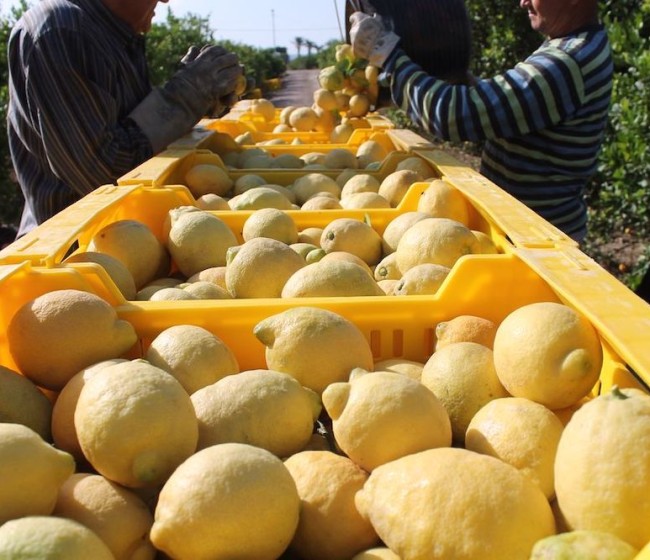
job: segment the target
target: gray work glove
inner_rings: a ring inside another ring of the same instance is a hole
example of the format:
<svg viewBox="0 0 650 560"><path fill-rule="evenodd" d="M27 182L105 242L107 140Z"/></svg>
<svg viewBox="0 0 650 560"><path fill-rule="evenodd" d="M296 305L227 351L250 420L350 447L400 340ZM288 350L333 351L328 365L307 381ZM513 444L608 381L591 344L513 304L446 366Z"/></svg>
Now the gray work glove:
<svg viewBox="0 0 650 560"><path fill-rule="evenodd" d="M151 142L154 153L158 153L169 144L187 132L221 99L228 99L234 91L241 71L237 56L218 46L206 46L198 52L190 50L183 59L183 67L178 71L161 87L154 88L140 104L133 109L129 116L140 128Z"/></svg>
<svg viewBox="0 0 650 560"><path fill-rule="evenodd" d="M400 37L385 27L381 17L377 14L370 16L361 12L354 12L350 17L351 28L350 29L350 39L355 55L359 58L368 60L371 65L381 68L400 40Z"/></svg>

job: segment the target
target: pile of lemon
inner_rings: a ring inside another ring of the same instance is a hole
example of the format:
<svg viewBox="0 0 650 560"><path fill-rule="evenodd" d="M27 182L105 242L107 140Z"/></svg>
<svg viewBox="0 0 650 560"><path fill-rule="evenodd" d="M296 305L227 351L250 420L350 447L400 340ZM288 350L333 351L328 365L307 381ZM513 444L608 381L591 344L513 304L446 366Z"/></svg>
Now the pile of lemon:
<svg viewBox="0 0 650 560"><path fill-rule="evenodd" d="M584 558L632 559L650 539L650 446L650 396L636 389L618 389L594 398L590 393L600 375L603 359L601 341L593 326L569 306L547 301L517 308L498 324L485 318L463 314L437 325L435 352L423 362L397 358L375 361L368 337L355 324L336 312L300 305L270 315L254 326L254 335L265 350L265 364L259 369L240 371L237 357L214 333L193 324L165 328L138 353L138 333L98 296L75 290L57 290L37 297L21 306L8 324L7 339L16 370L0 367L0 557L63 559L305 559L510 559Z"/></svg>
<svg viewBox="0 0 650 560"><path fill-rule="evenodd" d="M276 133L289 132L320 132L327 133L333 143L345 143L354 129L354 121L364 117L376 106L379 90L378 77L379 69L354 55L351 45L343 43L336 46L336 63L321 70L318 77L318 87L314 92L312 106L290 106L283 109L278 118L274 104L266 98L251 100L248 106L248 111L269 123L277 122L272 132ZM240 144L252 144L251 135L246 133L236 139Z"/></svg>

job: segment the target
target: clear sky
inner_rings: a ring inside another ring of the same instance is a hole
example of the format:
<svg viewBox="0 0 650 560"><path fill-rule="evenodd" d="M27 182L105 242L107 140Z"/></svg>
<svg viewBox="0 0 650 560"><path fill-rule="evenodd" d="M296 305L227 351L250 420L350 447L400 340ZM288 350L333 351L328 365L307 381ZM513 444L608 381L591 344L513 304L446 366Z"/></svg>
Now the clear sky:
<svg viewBox="0 0 650 560"><path fill-rule="evenodd" d="M216 40L227 40L263 48L278 46L287 47L290 55L296 55L295 38L300 37L321 46L331 39L341 40L341 34L337 17L337 10L345 34L345 0L170 0L167 4L159 3L157 8L155 22L166 17L168 6L177 17L190 13L210 18L210 23ZM0 0L0 9L6 14L10 7L19 3L14 0ZM304 47L301 54L306 54Z"/></svg>

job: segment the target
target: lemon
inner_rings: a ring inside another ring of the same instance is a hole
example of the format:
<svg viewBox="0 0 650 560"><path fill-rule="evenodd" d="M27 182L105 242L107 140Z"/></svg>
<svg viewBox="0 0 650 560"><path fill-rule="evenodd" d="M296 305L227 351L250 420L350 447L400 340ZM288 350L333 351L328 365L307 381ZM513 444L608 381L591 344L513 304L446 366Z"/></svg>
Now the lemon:
<svg viewBox="0 0 650 560"><path fill-rule="evenodd" d="M327 152L322 162L324 166L330 169L343 169L347 168L354 169L358 169L358 161L354 153L347 149L343 148L335 148Z"/></svg>
<svg viewBox="0 0 650 560"><path fill-rule="evenodd" d="M315 245L308 243L297 242L290 245L290 248L300 255L304 260L310 252L318 249L319 248Z"/></svg>
<svg viewBox="0 0 650 560"><path fill-rule="evenodd" d="M288 374L270 370L250 370L226 377L211 385L207 386L194 393L191 398L199 423L199 449L221 443L247 443L267 450L279 457L286 457L301 450L310 439L314 423L320 412L321 407L319 398L314 392L301 386L295 378Z"/></svg>
<svg viewBox="0 0 650 560"><path fill-rule="evenodd" d="M304 165L304 161L297 156L292 154L280 154L273 159L271 167L281 169L301 169Z"/></svg>
<svg viewBox="0 0 650 560"><path fill-rule="evenodd" d="M356 264L365 270L372 277L374 273L370 266L358 256L348 252L344 251L332 251L334 252L329 252L323 255L319 262L326 262L336 260L341 260L349 262Z"/></svg>
<svg viewBox="0 0 650 560"><path fill-rule="evenodd" d="M254 99L251 101L250 110L253 114L260 115L265 121L269 122L274 120L275 116L275 107L272 101L264 98Z"/></svg>
<svg viewBox="0 0 650 560"><path fill-rule="evenodd" d="M352 194L342 199L341 206L346 209L375 208L390 208L389 202L382 196L376 193L370 192L364 192Z"/></svg>
<svg viewBox="0 0 650 560"><path fill-rule="evenodd" d="M197 297L179 287L173 288L162 288L153 292L148 299L151 301L171 301L194 300L198 299Z"/></svg>
<svg viewBox="0 0 650 560"><path fill-rule="evenodd" d="M349 100L349 107L346 113L347 118L357 117L361 117L365 116L368 112L370 108L370 101L367 95L362 93L358 93L351 96Z"/></svg>
<svg viewBox="0 0 650 560"><path fill-rule="evenodd" d="M555 483L558 505L570 529L607 531L639 549L650 541L650 528L646 520L650 517L650 502L647 498L650 493L650 448L643 444L650 430L650 396L637 389L619 389L615 387L609 393L603 394L582 405L567 424L560 439L555 465Z"/></svg>
<svg viewBox="0 0 650 560"><path fill-rule="evenodd" d="M320 247L320 239L322 235L323 228L313 227L309 227L299 231L298 238L298 242L310 243L319 247Z"/></svg>
<svg viewBox="0 0 650 560"><path fill-rule="evenodd" d="M313 253L309 253L307 259L308 264L292 275L286 282L281 292L281 298L310 297L362 296L385 295L377 283L365 268L355 263L340 259L326 260L321 259L317 262L310 263Z"/></svg>
<svg viewBox="0 0 650 560"><path fill-rule="evenodd" d="M29 379L10 369L0 365L0 423L12 423L21 424L33 430L46 441L50 441L52 437L51 431L52 403Z"/></svg>
<svg viewBox="0 0 650 560"><path fill-rule="evenodd" d="M400 280L390 279L388 280L379 280L377 283L385 295L394 295L395 290Z"/></svg>
<svg viewBox="0 0 650 560"><path fill-rule="evenodd" d="M290 547L301 558L312 560L348 560L356 553L377 544L378 538L371 524L359 514L354 502L354 497L368 478L368 474L349 459L328 451L305 451L295 454L285 460L285 464L295 482L301 502L301 508L298 526Z"/></svg>
<svg viewBox="0 0 650 560"><path fill-rule="evenodd" d="M480 317L469 315L460 315L449 320L438 323L435 330L436 338L436 350L453 343L458 342L474 342L485 346L492 349L496 333L497 325L490 320Z"/></svg>
<svg viewBox="0 0 650 560"><path fill-rule="evenodd" d="M244 174L237 178L234 185L234 194L238 195L242 194L248 190L265 185L268 181L259 175L255 174Z"/></svg>
<svg viewBox="0 0 650 560"><path fill-rule="evenodd" d="M167 272L162 270L168 265L168 257L164 247L146 224L136 220L119 220L105 226L93 236L86 251L105 253L119 260L130 272L138 290L159 275Z"/></svg>
<svg viewBox="0 0 650 560"><path fill-rule="evenodd" d="M255 210L246 220L243 227L243 239L246 241L258 237L265 237L278 240L288 245L297 242L298 236L298 232L295 224L291 216L280 210L272 208Z"/></svg>
<svg viewBox="0 0 650 560"><path fill-rule="evenodd" d="M420 362L403 358L391 358L389 359L381 360L374 363L374 371L388 371L404 375L415 380L420 381L422 373L425 364Z"/></svg>
<svg viewBox="0 0 650 560"><path fill-rule="evenodd" d="M181 289L188 293L196 299L232 299L232 295L228 292L227 288L215 285L214 283L206 281L197 281L183 285Z"/></svg>
<svg viewBox="0 0 650 560"><path fill-rule="evenodd" d="M349 218L339 218L330 222L323 230L320 242L320 246L327 252L340 251L345 251L356 255L370 265L375 265L381 260L382 252L381 236L368 224L360 220Z"/></svg>
<svg viewBox="0 0 650 560"><path fill-rule="evenodd" d="M0 557L7 560L37 559L42 560L116 560L108 547L94 532L75 521L54 517L48 517L35 515L10 521L0 527Z"/></svg>
<svg viewBox="0 0 650 560"><path fill-rule="evenodd" d="M151 538L155 547L174 558L193 560L230 560L234 558L256 560L278 558L289 545L298 524L300 501L295 483L282 461L266 450L241 443L229 443L209 447L196 453L179 466L162 488L155 512L155 521L151 531Z"/></svg>
<svg viewBox="0 0 650 560"><path fill-rule="evenodd" d="M199 197L196 201L197 208L201 210L214 211L230 210L227 199L215 194L209 193Z"/></svg>
<svg viewBox="0 0 650 560"><path fill-rule="evenodd" d="M351 560L400 560L400 558L393 552L390 549L382 547L376 547L359 553L354 556Z"/></svg>
<svg viewBox="0 0 650 560"><path fill-rule="evenodd" d="M467 227L459 222L445 218L427 218L412 225L402 236L396 249L398 266L402 273L419 264L427 263L438 264L451 268L460 257L475 252L477 241L475 237Z"/></svg>
<svg viewBox="0 0 650 560"><path fill-rule="evenodd" d="M508 396L508 393L501 384L495 370L492 350L484 346L470 342L460 342L443 347L434 353L425 364L420 381L433 392L443 403L450 417L454 441L460 443L464 442L466 430L473 416L491 400Z"/></svg>
<svg viewBox="0 0 650 560"><path fill-rule="evenodd" d="M450 269L444 266L430 263L425 263L415 266L406 271L402 276L394 290L394 294L399 296L416 295L432 295L436 293L446 278L450 271Z"/></svg>
<svg viewBox="0 0 650 560"><path fill-rule="evenodd" d="M397 248L399 241L406 230L416 223L426 218L432 217L424 212L410 211L399 215L388 223L382 235L382 247L385 255L394 253Z"/></svg>
<svg viewBox="0 0 650 560"><path fill-rule="evenodd" d="M406 194L412 184L421 179L415 171L404 169L399 171L395 171L386 176L382 181L377 192L386 199L393 208L397 207Z"/></svg>
<svg viewBox="0 0 650 560"><path fill-rule="evenodd" d="M301 205L314 195L321 192L328 192L340 199L341 186L333 179L321 173L308 173L295 180L291 188L295 194L297 204Z"/></svg>
<svg viewBox="0 0 650 560"><path fill-rule="evenodd" d="M322 88L332 91L341 90L344 84L344 75L336 66L332 65L321 69L318 77L318 81Z"/></svg>
<svg viewBox="0 0 650 560"><path fill-rule="evenodd" d="M80 473L73 475L64 482L60 489L53 515L77 521L95 533L108 546L116 560L150 560L154 558L155 551L149 539L149 531L153 523L153 516L144 502L134 493L108 480L100 475Z"/></svg>
<svg viewBox="0 0 650 560"><path fill-rule="evenodd" d="M355 500L360 512L368 518L384 543L401 558L413 560L505 560L527 560L535 543L542 538L554 534L554 519L548 502L537 486L513 467L492 457L457 448L436 448L416 453L397 459L374 470Z"/></svg>
<svg viewBox="0 0 650 560"><path fill-rule="evenodd" d="M57 450L44 441L38 434L29 428L20 424L0 423L0 481L0 525L9 520L29 515L49 515L53 510L59 488L64 481L74 472L75 464L73 457L68 453Z"/></svg>
<svg viewBox="0 0 650 560"><path fill-rule="evenodd" d="M84 454L93 467L108 479L128 487L149 487L162 484L176 467L194 452L198 439L198 422L189 396L178 381L168 373L142 360L135 360L103 368L86 380L79 397L74 415L74 421L79 442Z"/></svg>
<svg viewBox="0 0 650 560"><path fill-rule="evenodd" d="M330 134L330 141L334 144L343 144L348 142L354 130L353 126L348 123L342 123L337 125ZM335 93L338 105L340 110L347 110L349 104L350 96L342 93L338 94Z"/></svg>
<svg viewBox="0 0 650 560"><path fill-rule="evenodd" d="M80 393L86 381L103 368L127 361L126 359L114 359L103 361L83 369L70 379L59 393L52 410L51 425L53 439L56 446L60 449L69 453L79 462L85 460L78 439L74 422L74 415Z"/></svg>
<svg viewBox="0 0 650 560"><path fill-rule="evenodd" d="M338 199L330 197L324 196L320 196L317 194L309 199L301 206L301 210L315 210L338 209L342 208L341 204Z"/></svg>
<svg viewBox="0 0 650 560"><path fill-rule="evenodd" d="M310 307L296 307L268 317L259 322L254 328L254 335L264 344L267 367L273 370L288 373L296 378L302 385L320 393L331 383L347 380L352 369L359 367L370 370L373 364L372 351L364 335L355 324L338 314L327 310Z"/></svg>
<svg viewBox="0 0 650 560"><path fill-rule="evenodd" d="M288 246L280 241L263 237L258 237L245 242L228 265L226 272L226 284L229 291L235 298L252 298L279 297L287 280L295 273L305 266L305 260Z"/></svg>
<svg viewBox="0 0 650 560"><path fill-rule="evenodd" d="M194 197L197 198L207 194L212 194L220 196L224 196L230 191L233 186L233 181L225 170L217 165L207 164L198 164L190 168L185 175L185 183Z"/></svg>
<svg viewBox="0 0 650 560"><path fill-rule="evenodd" d="M573 531L547 537L536 542L529 560L632 560L636 557L638 550L610 533L598 531Z"/></svg>
<svg viewBox="0 0 650 560"><path fill-rule="evenodd" d="M554 413L542 405L526 399L509 397L496 399L489 402L474 415L468 426L465 437L465 449L493 456L515 467L537 484L549 500L553 499L555 492L553 471L557 448L563 429L563 425Z"/></svg>
<svg viewBox="0 0 650 560"><path fill-rule="evenodd" d="M185 277L189 277L206 268L226 265L226 252L228 248L237 244L237 238L225 222L218 217L208 212L203 211L191 212L179 212L175 210L170 210L171 221L172 225L169 234L168 247L174 262Z"/></svg>
<svg viewBox="0 0 650 560"><path fill-rule="evenodd" d="M338 105L337 104L336 98L333 92L320 87L313 92L313 99L315 104L320 107L326 110L332 110L337 109Z"/></svg>
<svg viewBox="0 0 650 560"><path fill-rule="evenodd" d="M396 171L407 170L415 172L418 176L417 181L424 181L435 176L436 174L432 167L421 157L417 156L413 156L405 158L396 165Z"/></svg>
<svg viewBox="0 0 650 560"><path fill-rule="evenodd" d="M289 114L289 124L295 131L310 131L314 129L318 119L316 112L309 107L298 107Z"/></svg>
<svg viewBox="0 0 650 560"><path fill-rule="evenodd" d="M200 271L191 276L187 280L188 282L205 281L209 281L222 288L227 289L225 281L226 266L218 266L214 267L211 267Z"/></svg>
<svg viewBox="0 0 650 560"><path fill-rule="evenodd" d="M357 148L356 155L359 162L359 167L366 168L370 163L377 162L381 162L387 155L386 149L378 142L374 140L366 140Z"/></svg>
<svg viewBox="0 0 650 560"><path fill-rule="evenodd" d="M340 382L329 385L322 394L323 406L333 421L333 431L337 444L350 459L367 471L371 471L381 465L412 453L437 447L451 445L451 428L449 418L440 400L422 384L403 375L391 372L365 372L356 369L348 382Z"/></svg>
<svg viewBox="0 0 650 560"><path fill-rule="evenodd" d="M478 247L477 254L497 254L499 251L495 243L492 238L482 231L472 230L472 232L478 241Z"/></svg>
<svg viewBox="0 0 650 560"><path fill-rule="evenodd" d="M341 199L343 199L354 194L371 192L369 193L378 193L380 183L374 176L363 173L350 175L352 176L344 182L341 192Z"/></svg>
<svg viewBox="0 0 650 560"><path fill-rule="evenodd" d="M119 260L111 255L97 252L83 252L76 253L65 259L62 263L96 263L102 267L113 281L126 300L135 300L136 288L134 279L131 273L125 265Z"/></svg>
<svg viewBox="0 0 650 560"><path fill-rule="evenodd" d="M402 276L397 266L396 257L395 253L388 253L375 267L373 273L375 280L379 281L384 280L399 280Z"/></svg>
<svg viewBox="0 0 650 560"><path fill-rule="evenodd" d="M291 112L295 109L296 109L296 106L291 105L283 108L282 109L279 116L279 120L281 124L288 125L289 123L289 116Z"/></svg>
<svg viewBox="0 0 650 560"><path fill-rule="evenodd" d="M468 226L469 220L469 208L468 203L460 191L442 179L437 179L432 181L422 194L418 202L417 210L421 212L427 213L434 217L451 219L464 224Z"/></svg>
<svg viewBox="0 0 650 560"><path fill-rule="evenodd" d="M131 324L118 318L114 308L98 296L78 290L56 290L44 294L23 304L11 319L7 329L7 336L10 352L21 373L40 386L59 391L70 378L83 368L103 360L119 357L136 343L137 336Z"/></svg>
<svg viewBox="0 0 650 560"><path fill-rule="evenodd" d="M269 185L267 184L262 186L253 188L248 190L242 194L230 199L229 204L232 210L240 211L243 210L255 210L265 208L274 208L284 210L288 210L292 208L292 202L289 198L289 194L281 190L275 185Z"/></svg>
<svg viewBox="0 0 650 560"><path fill-rule="evenodd" d="M324 169L326 168L323 164L326 154L323 152L309 152L301 156L301 158L305 163L305 167L316 165L320 165ZM316 178L320 181L322 177L325 177L325 175L318 173ZM302 176L299 178L302 179Z"/></svg>
<svg viewBox="0 0 650 560"><path fill-rule="evenodd" d="M160 332L151 343L145 354L146 360L153 365L173 375L190 395L202 388L212 384L226 376L239 372L239 366L236 356L221 339L209 331L201 327L192 325L174 325Z"/></svg>
<svg viewBox="0 0 650 560"><path fill-rule="evenodd" d="M599 378L602 362L602 349L597 332L587 319L568 306L552 302L541 302L522 306L511 313L502 321L497 330L494 342L494 357L497 373L503 385L512 395L528 398L553 409L564 408L573 404L589 393Z"/></svg>

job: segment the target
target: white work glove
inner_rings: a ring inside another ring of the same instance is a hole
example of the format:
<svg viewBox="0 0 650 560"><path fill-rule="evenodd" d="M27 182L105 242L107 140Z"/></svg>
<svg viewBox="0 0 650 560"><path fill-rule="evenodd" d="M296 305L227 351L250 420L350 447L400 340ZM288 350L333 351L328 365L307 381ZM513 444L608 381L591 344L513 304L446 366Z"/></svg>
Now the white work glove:
<svg viewBox="0 0 650 560"><path fill-rule="evenodd" d="M351 28L350 29L350 38L354 53L359 58L368 60L370 64L379 68L383 67L386 60L395 48L400 39L398 35L387 29L383 22L381 17L377 14L370 16L361 12L354 12L350 17Z"/></svg>
<svg viewBox="0 0 650 560"><path fill-rule="evenodd" d="M154 153L158 153L169 144L187 132L221 100L229 100L236 87L238 78L241 74L237 56L218 46L207 46L197 52L191 48L183 59L183 67L178 71L161 87L154 88L140 104L133 109L129 116L139 127L151 142Z"/></svg>

